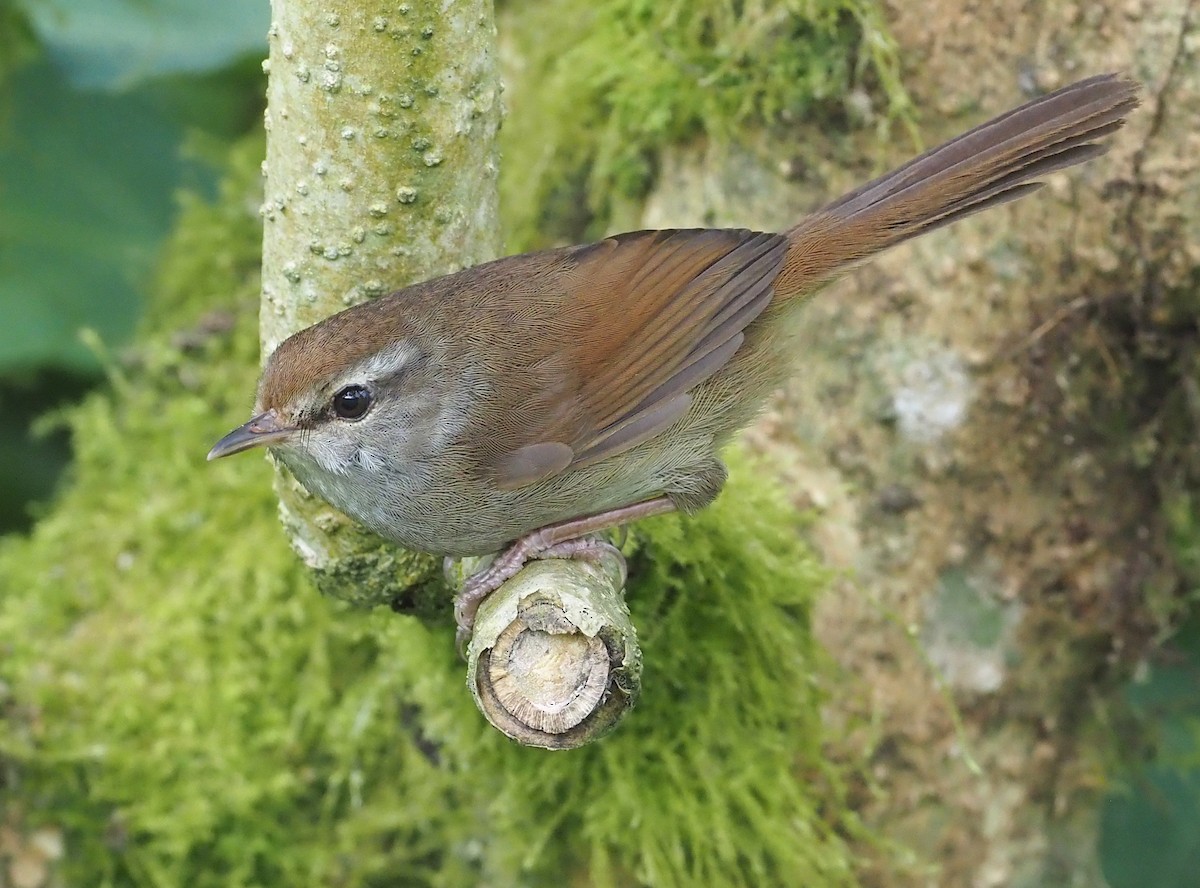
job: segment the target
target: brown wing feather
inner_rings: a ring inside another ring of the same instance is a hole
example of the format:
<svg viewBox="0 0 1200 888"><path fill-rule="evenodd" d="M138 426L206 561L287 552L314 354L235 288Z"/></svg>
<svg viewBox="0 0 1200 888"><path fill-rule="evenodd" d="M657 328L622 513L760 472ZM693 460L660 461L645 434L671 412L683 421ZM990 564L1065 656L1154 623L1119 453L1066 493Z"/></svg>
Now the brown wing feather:
<svg viewBox="0 0 1200 888"><path fill-rule="evenodd" d="M554 381L555 397L540 399L510 418L514 446L485 460L498 485L510 489L614 455L662 432L680 418L692 401L689 392L726 364L742 341L744 329L767 305L789 243L782 235L737 230L672 230L624 234L567 253L561 304L570 304L572 323L539 370Z"/></svg>

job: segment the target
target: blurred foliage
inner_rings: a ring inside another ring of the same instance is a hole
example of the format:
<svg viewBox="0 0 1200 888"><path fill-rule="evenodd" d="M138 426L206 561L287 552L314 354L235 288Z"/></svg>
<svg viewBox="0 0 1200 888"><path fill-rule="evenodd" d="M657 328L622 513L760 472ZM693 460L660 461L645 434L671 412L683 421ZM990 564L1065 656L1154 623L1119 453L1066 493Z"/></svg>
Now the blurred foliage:
<svg viewBox="0 0 1200 888"><path fill-rule="evenodd" d="M84 885L563 885L584 873L591 885L853 885L847 837L862 835L844 802L847 775L822 757L820 659L809 626L812 603L827 578L797 535L795 512L750 464L735 465L731 493L697 519L666 518L646 523L639 552L653 545L656 558L633 561L630 599L647 654L646 692L638 710L604 743L565 754L519 748L485 725L465 692L449 626L436 630L386 612L354 610L318 596L279 528L267 464L252 457L204 465L209 440L243 417L257 370L258 166L262 142L241 145L218 203L187 199L137 346L107 363L108 387L65 412L79 446L73 482L29 537L1 542L0 688L7 688L0 744L23 800L22 829L55 824L65 829L64 883Z"/></svg>
<svg viewBox="0 0 1200 888"><path fill-rule="evenodd" d="M1173 551L1184 579L1191 590L1191 611L1173 637L1158 650L1125 690L1126 701L1136 724L1130 734L1136 738L1117 777L1120 784L1109 794L1103 806L1098 851L1105 876L1111 888L1194 888L1200 869L1200 516L1194 498L1179 488L1170 490L1165 507Z"/></svg>
<svg viewBox="0 0 1200 888"><path fill-rule="evenodd" d="M623 0L544 0L504 4L500 11L502 36L511 42L516 62L506 67L508 117L500 135L507 172L500 180L510 249L523 250L555 241L603 235L614 201L642 195L654 176L656 154L668 144L700 135L726 140L746 125L764 125L818 115L845 121L847 104L860 85L878 94L880 127L910 114L909 100L900 81L896 47L885 26L878 0Z"/></svg>
<svg viewBox="0 0 1200 888"><path fill-rule="evenodd" d="M8 322L0 333L0 375L50 366L79 371L95 370L95 361L78 340L78 330L90 326L108 343L128 335L139 309L140 291L173 216L175 190L212 180L204 166L188 160L184 147L189 132L204 132L208 138L231 139L257 123L263 83L257 64L232 63L238 52L263 47L267 14L258 4L88 0L30 0L24 5L45 48L45 59L14 72L7 83L7 111L0 137L0 306ZM29 34L14 8L6 13L12 34Z"/></svg>
<svg viewBox="0 0 1200 888"><path fill-rule="evenodd" d="M182 72L207 73L224 67L245 54L262 55L269 19L269 3L243 0L20 0L56 67L65 73L72 84L82 89L126 89L145 80Z"/></svg>
<svg viewBox="0 0 1200 888"><path fill-rule="evenodd" d="M77 371L93 369L96 361L79 340L79 329L93 327L105 341L116 342L126 338L138 314L140 290L173 216L173 191L186 174L180 148L184 132L141 94L85 94L73 91L55 68L40 64L26 67L12 78L12 112L0 141L0 308L7 322L0 334L0 375L53 365Z"/></svg>
<svg viewBox="0 0 1200 888"><path fill-rule="evenodd" d="M1155 659L1127 690L1128 701L1148 737L1146 753L1122 777L1124 785L1110 794L1103 806L1099 850L1102 867L1110 888L1195 888L1200 870L1200 613L1193 615L1168 645L1156 652Z"/></svg>
<svg viewBox="0 0 1200 888"><path fill-rule="evenodd" d="M57 478L69 461L70 451L68 434L62 423L56 421L55 410L79 396L93 381L88 377L58 370L49 369L31 373L16 373L0 379L0 413L5 419L0 425L0 534L33 518L26 504L46 499L53 491Z"/></svg>
<svg viewBox="0 0 1200 888"><path fill-rule="evenodd" d="M265 4L152 2L26 0L0 9L0 316L0 405L7 419L0 430L0 532L25 525L27 501L47 496L68 455L63 434L33 434L33 418L77 397L97 377L98 360L79 338L83 329L93 330L102 342L115 346L129 337L140 311L143 289L176 211L175 196L181 186L211 192L215 180L206 157L225 154L222 146L260 121L263 86L258 59L235 58L248 47L263 45L267 19Z"/></svg>
<svg viewBox="0 0 1200 888"><path fill-rule="evenodd" d="M0 4L0 88L2 88L9 74L16 70L36 56L38 49L31 25L18 8L10 3Z"/></svg>

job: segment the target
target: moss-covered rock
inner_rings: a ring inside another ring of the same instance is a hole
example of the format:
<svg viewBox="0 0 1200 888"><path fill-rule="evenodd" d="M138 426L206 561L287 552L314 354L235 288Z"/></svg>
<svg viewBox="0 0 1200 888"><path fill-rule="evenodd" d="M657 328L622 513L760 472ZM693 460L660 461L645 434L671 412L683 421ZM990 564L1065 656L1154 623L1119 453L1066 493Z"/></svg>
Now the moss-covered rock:
<svg viewBox="0 0 1200 888"><path fill-rule="evenodd" d="M72 479L29 536L0 543L0 701L4 807L20 829L55 826L65 834L64 882L82 885L462 885L466 884L839 885L852 883L842 771L822 759L819 659L810 636L809 610L825 576L796 535L796 517L747 464L735 465L729 492L699 518L647 521L628 590L647 660L640 708L608 740L559 755L516 747L487 727L470 702L448 624L431 628L412 618L356 609L320 596L284 538L266 465L252 458L204 464L212 438L242 418L257 370L257 168L261 142L239 148L221 198L213 207L188 199L140 342L128 356L110 360L110 385L66 415L78 452Z"/></svg>

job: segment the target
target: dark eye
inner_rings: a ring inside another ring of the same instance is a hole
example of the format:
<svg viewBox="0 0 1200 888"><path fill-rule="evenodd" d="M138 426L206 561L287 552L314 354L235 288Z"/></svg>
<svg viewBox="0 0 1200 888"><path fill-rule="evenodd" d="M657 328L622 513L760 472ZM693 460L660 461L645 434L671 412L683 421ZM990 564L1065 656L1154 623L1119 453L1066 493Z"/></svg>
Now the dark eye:
<svg viewBox="0 0 1200 888"><path fill-rule="evenodd" d="M360 385L349 385L338 391L333 397L332 403L334 411L339 418L350 420L357 420L364 416L371 405L372 397L368 389Z"/></svg>

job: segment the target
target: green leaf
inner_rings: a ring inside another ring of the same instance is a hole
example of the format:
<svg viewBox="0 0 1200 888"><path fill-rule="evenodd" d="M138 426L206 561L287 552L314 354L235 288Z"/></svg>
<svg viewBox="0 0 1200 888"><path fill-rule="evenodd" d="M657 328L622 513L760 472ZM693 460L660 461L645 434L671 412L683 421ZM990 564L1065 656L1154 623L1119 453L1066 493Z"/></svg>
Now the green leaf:
<svg viewBox="0 0 1200 888"><path fill-rule="evenodd" d="M131 331L139 306L138 286L148 273L173 216L173 194L188 170L180 156L183 125L166 120L151 100L137 94L80 93L69 89L61 72L41 62L23 70L10 81L10 107L0 142L0 318L0 374L48 364L84 371L94 369L94 359L78 341L79 329L93 326L105 341L120 340Z"/></svg>
<svg viewBox="0 0 1200 888"><path fill-rule="evenodd" d="M126 88L143 80L167 73L206 71L222 67L237 57L252 52L263 53L269 20L269 4L264 0L62 0L24 0L35 28L51 57L77 86L88 88Z"/></svg>

